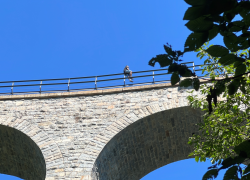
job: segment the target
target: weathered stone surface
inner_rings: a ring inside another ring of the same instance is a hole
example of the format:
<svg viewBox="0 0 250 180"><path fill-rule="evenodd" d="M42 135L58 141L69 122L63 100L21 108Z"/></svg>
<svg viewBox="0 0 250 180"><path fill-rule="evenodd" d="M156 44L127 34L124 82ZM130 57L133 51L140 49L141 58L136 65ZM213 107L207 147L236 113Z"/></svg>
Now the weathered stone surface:
<svg viewBox="0 0 250 180"><path fill-rule="evenodd" d="M0 124L14 128L24 133L32 139L39 147L44 157L46 165L46 180L67 180L71 179L78 180L91 180L91 173L98 156L109 141L114 142L113 138L120 132L127 129L132 124L140 120L140 122L147 121L147 117L153 117L157 120L158 115L152 116L161 111L164 115L159 116L159 121L168 115L169 110L188 106L186 96L188 95L187 90L169 86L169 84L162 84L142 87L126 88L85 92L59 93L36 95L32 95L4 96L0 97ZM168 121L170 129L163 127L165 136L169 135L171 141L167 141L169 148L165 146L166 152L175 146L174 138L178 138L173 135L173 131L179 131L178 126L183 127L178 120L180 114L175 113L170 115L174 117L175 128L172 128L171 119ZM157 143L155 149L161 149L163 144ZM186 123L185 128L185 132L189 132L190 127ZM129 152L134 153L133 148ZM140 175L134 175L137 179ZM163 154L156 154L159 157ZM174 161L177 158L171 157ZM143 132L138 131L143 136ZM153 138L154 130L151 134ZM164 164L162 159L160 164ZM186 121L192 121L191 118Z"/></svg>

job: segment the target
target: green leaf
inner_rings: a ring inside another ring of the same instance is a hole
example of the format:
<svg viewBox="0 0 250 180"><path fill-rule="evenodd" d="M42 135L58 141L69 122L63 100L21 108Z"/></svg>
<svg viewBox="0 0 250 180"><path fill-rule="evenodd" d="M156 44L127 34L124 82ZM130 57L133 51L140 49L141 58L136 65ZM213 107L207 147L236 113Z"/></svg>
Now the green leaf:
<svg viewBox="0 0 250 180"><path fill-rule="evenodd" d="M178 69L179 65L176 63L174 63L170 65L168 69L168 73L172 73L176 71L178 71Z"/></svg>
<svg viewBox="0 0 250 180"><path fill-rule="evenodd" d="M220 169L225 169L233 165L234 165L233 159L234 158L230 157L228 158L224 160L223 159L222 166Z"/></svg>
<svg viewBox="0 0 250 180"><path fill-rule="evenodd" d="M238 145L239 146L234 147L234 151L238 154L240 154L242 151L247 153L247 157L250 157L250 144L249 140L247 140L243 142Z"/></svg>
<svg viewBox="0 0 250 180"><path fill-rule="evenodd" d="M173 56L171 57L175 57L176 56L176 52L173 51L170 45L166 46L168 45L164 45L164 48L167 54Z"/></svg>
<svg viewBox="0 0 250 180"><path fill-rule="evenodd" d="M240 85L240 84L239 80L235 79L228 85L228 94L230 95L234 95L237 91Z"/></svg>
<svg viewBox="0 0 250 180"><path fill-rule="evenodd" d="M212 29L210 30L209 31L208 40L210 41L217 36L220 31L219 26L215 24L214 24Z"/></svg>
<svg viewBox="0 0 250 180"><path fill-rule="evenodd" d="M237 56L233 54L230 54L226 55L220 58L218 62L223 65L228 65L232 64L237 60Z"/></svg>
<svg viewBox="0 0 250 180"><path fill-rule="evenodd" d="M237 164L241 164L245 159L244 157L238 156L234 158L230 157L224 160L223 159L222 166L220 169L225 169L233 165Z"/></svg>
<svg viewBox="0 0 250 180"><path fill-rule="evenodd" d="M223 12L231 10L236 4L237 6L237 1L233 0L216 0L212 1L209 2L212 2L208 5L209 9L209 13L212 14L221 14Z"/></svg>
<svg viewBox="0 0 250 180"><path fill-rule="evenodd" d="M243 50L248 48L249 46L250 45L248 40L245 40L240 42L238 47L239 47L240 50Z"/></svg>
<svg viewBox="0 0 250 180"><path fill-rule="evenodd" d="M182 74L179 74L183 77L191 77L192 75L192 71L191 70L187 68L186 70L185 68L185 73L181 75Z"/></svg>
<svg viewBox="0 0 250 180"><path fill-rule="evenodd" d="M198 162L199 162L199 156L195 156L195 161Z"/></svg>
<svg viewBox="0 0 250 180"><path fill-rule="evenodd" d="M230 31L225 37L229 39L232 43L237 43L238 42L238 38L234 33L230 33Z"/></svg>
<svg viewBox="0 0 250 180"><path fill-rule="evenodd" d="M203 180L210 180L215 179L218 175L218 170L216 169L212 169L208 171L204 174L204 175L202 179Z"/></svg>
<svg viewBox="0 0 250 180"><path fill-rule="evenodd" d="M226 46L230 51L235 52L239 50L240 49L237 45L238 38L237 37L235 34L231 33L230 35L225 35L223 39L224 41L224 43Z"/></svg>
<svg viewBox="0 0 250 180"><path fill-rule="evenodd" d="M192 71L190 69L189 70L187 66L183 65L178 65L178 74L179 72L180 76L185 77L190 77L192 75Z"/></svg>
<svg viewBox="0 0 250 180"><path fill-rule="evenodd" d="M245 59L241 57L237 57L236 60L240 62L245 62Z"/></svg>
<svg viewBox="0 0 250 180"><path fill-rule="evenodd" d="M243 175L248 174L250 171L250 163L246 168L243 173Z"/></svg>
<svg viewBox="0 0 250 180"><path fill-rule="evenodd" d="M226 55L229 54L229 50L226 48L222 46L218 45L215 45L211 46L206 50L208 54L209 53L211 56L216 57L221 57Z"/></svg>
<svg viewBox="0 0 250 180"><path fill-rule="evenodd" d="M242 65L242 62L240 61L236 61L234 64L234 68L236 68L241 65Z"/></svg>
<svg viewBox="0 0 250 180"><path fill-rule="evenodd" d="M193 85L195 90L198 91L200 86L200 82L198 78L193 78Z"/></svg>
<svg viewBox="0 0 250 180"><path fill-rule="evenodd" d="M250 180L250 172L249 174L242 176L241 180Z"/></svg>
<svg viewBox="0 0 250 180"><path fill-rule="evenodd" d="M238 171L237 173L238 169L238 167L236 166L232 166L234 167L229 168L226 172L224 176L223 180L238 180L238 173L237 175Z"/></svg>
<svg viewBox="0 0 250 180"><path fill-rule="evenodd" d="M240 87L240 90L245 94L246 94L246 90L245 85L243 82Z"/></svg>
<svg viewBox="0 0 250 180"><path fill-rule="evenodd" d="M214 14L210 17L213 22L221 23L224 22L224 17L221 16L217 14Z"/></svg>
<svg viewBox="0 0 250 180"><path fill-rule="evenodd" d="M223 16L226 21L231 22L234 17L235 17L235 13L232 12L232 11L228 11L224 13Z"/></svg>
<svg viewBox="0 0 250 180"><path fill-rule="evenodd" d="M192 79L188 78L186 79L185 79L180 82L180 86L182 87L185 86L183 87L188 87L192 85Z"/></svg>
<svg viewBox="0 0 250 180"><path fill-rule="evenodd" d="M245 23L241 21L235 21L229 24L231 27L228 29L232 32L238 32L242 30L245 25Z"/></svg>
<svg viewBox="0 0 250 180"><path fill-rule="evenodd" d="M234 158L235 164L240 164L244 162L246 158L247 157L238 156Z"/></svg>
<svg viewBox="0 0 250 180"><path fill-rule="evenodd" d="M246 38L250 38L250 32L248 31L245 32L238 37Z"/></svg>
<svg viewBox="0 0 250 180"><path fill-rule="evenodd" d="M154 59L153 57L149 62L149 65L154 67L156 62L157 62L159 63L161 67L170 66L168 65L172 64L172 60L168 57L170 56L166 54L159 54L161 55L157 55Z"/></svg>
<svg viewBox="0 0 250 180"><path fill-rule="evenodd" d="M183 56L184 52L180 51L176 51L178 57Z"/></svg>
<svg viewBox="0 0 250 180"><path fill-rule="evenodd" d="M243 8L240 12L240 14L244 20L245 23L248 27L250 24L250 16L249 9L247 8Z"/></svg>
<svg viewBox="0 0 250 180"><path fill-rule="evenodd" d="M208 39L208 33L191 33L186 40L184 48L184 52L193 51L201 47Z"/></svg>
<svg viewBox="0 0 250 180"><path fill-rule="evenodd" d="M246 72L246 65L242 64L240 65L236 68L235 75L236 76L243 74Z"/></svg>
<svg viewBox="0 0 250 180"><path fill-rule="evenodd" d="M178 72L174 72L171 77L171 85L174 85L180 81L180 78Z"/></svg>
<svg viewBox="0 0 250 180"><path fill-rule="evenodd" d="M194 20L191 20L187 23L184 25L187 26L188 29L195 32L202 32L211 30L213 27L213 22L208 20L207 21L205 17L200 17Z"/></svg>
<svg viewBox="0 0 250 180"><path fill-rule="evenodd" d="M231 81L227 74L226 73L226 78L223 80L227 83Z"/></svg>
<svg viewBox="0 0 250 180"><path fill-rule="evenodd" d="M215 83L216 94L219 95L223 92L225 91L225 87L226 87L225 85L225 81L217 81L216 85Z"/></svg>
<svg viewBox="0 0 250 180"><path fill-rule="evenodd" d="M222 36L227 36L228 32L229 34L227 26L225 24L221 24L219 25L220 33Z"/></svg>
<svg viewBox="0 0 250 180"><path fill-rule="evenodd" d="M206 0L185 0L186 3L193 6L200 6L205 4L206 2Z"/></svg>
<svg viewBox="0 0 250 180"><path fill-rule="evenodd" d="M203 15L204 15L205 9L203 6L200 6L196 7L189 7L185 13L183 20L193 20L198 18Z"/></svg>

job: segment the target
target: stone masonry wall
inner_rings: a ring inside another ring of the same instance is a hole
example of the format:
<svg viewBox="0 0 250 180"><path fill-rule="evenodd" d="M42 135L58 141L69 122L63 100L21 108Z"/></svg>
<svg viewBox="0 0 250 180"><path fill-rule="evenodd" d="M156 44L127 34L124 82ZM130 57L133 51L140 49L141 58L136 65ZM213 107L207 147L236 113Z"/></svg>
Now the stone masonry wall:
<svg viewBox="0 0 250 180"><path fill-rule="evenodd" d="M161 111L187 106L186 96L189 95L186 89L181 89L178 87L173 87L168 84L161 84L159 85L152 85L139 87L125 88L106 90L101 90L82 92L56 93L52 94L7 96L0 97L0 124L14 128L28 135L39 147L45 159L46 165L46 180L70 180L91 180L91 171L98 156L106 144L117 134L131 124L143 118ZM195 90L193 94L198 94Z"/></svg>

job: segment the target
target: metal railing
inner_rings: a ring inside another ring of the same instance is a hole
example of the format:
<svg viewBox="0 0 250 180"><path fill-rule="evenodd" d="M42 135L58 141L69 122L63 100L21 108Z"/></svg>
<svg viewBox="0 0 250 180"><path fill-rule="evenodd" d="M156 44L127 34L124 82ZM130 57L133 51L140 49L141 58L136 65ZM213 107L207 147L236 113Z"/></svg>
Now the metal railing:
<svg viewBox="0 0 250 180"><path fill-rule="evenodd" d="M122 73L105 75L82 77L69 78L51 79L30 80L14 81L4 81L0 82L0 95L9 95L26 94L30 94L64 92L82 91L103 89L118 88L132 86L137 86L153 84L165 83L170 81L171 74L167 70L167 68L163 69L158 69L154 70L142 71L133 72L133 76L134 82L128 82L128 78ZM180 63L183 64L192 64L192 66L186 66L189 68L199 77L198 71L201 71L202 69L196 69L194 68L201 65L194 65L194 62Z"/></svg>

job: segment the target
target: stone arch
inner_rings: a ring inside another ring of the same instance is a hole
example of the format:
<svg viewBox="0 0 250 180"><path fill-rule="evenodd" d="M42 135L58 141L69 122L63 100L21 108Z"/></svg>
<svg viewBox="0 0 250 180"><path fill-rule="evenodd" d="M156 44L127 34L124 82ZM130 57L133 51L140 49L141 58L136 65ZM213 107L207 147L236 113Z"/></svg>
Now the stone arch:
<svg viewBox="0 0 250 180"><path fill-rule="evenodd" d="M4 122L1 118L0 125L1 126L3 126L7 128L13 129L13 131L18 132L20 133L18 134L23 134L33 142L41 152L43 157L45 161L45 165L46 169L45 173L46 177L45 177L41 180L47 179L45 180L50 180L63 179L65 175L64 168L64 163L62 154L56 142L44 131L34 124L33 124L28 121L23 119L19 119L12 117L8 117ZM39 178L26 178L15 175L26 180L30 180L37 179ZM25 153L29 153L28 151ZM8 174L10 173L6 173L4 174ZM12 175L14 174L9 174Z"/></svg>
<svg viewBox="0 0 250 180"><path fill-rule="evenodd" d="M188 158L188 154L192 151L188 143L188 137L192 136L192 133L197 133L199 128L194 125L200 122L202 113L199 109L195 110L187 106L167 110L155 113L142 118L139 120L126 126L110 140L102 150L95 161L92 171L92 179L97 180L124 180L128 179L133 180L137 180L141 178L152 171L169 163ZM101 144L99 144L100 148Z"/></svg>
<svg viewBox="0 0 250 180"><path fill-rule="evenodd" d="M117 117L117 119L114 119L112 124L111 124L107 127L100 133L94 137L90 140L89 140L88 144L79 156L77 161L74 165L77 167L67 176L72 178L77 175L89 180L91 178L89 174L92 172L93 165L96 159L96 158L100 153L104 147L114 136L127 127L137 121L145 117L149 116L158 112L169 110L181 107L186 107L187 105L187 101L175 100L174 100L167 102L160 102L152 103L151 105L143 106L136 110L136 112L131 110L124 112L124 115L122 116Z"/></svg>
<svg viewBox="0 0 250 180"><path fill-rule="evenodd" d="M10 127L2 125L0 125L0 140L1 138L0 145L0 173L12 175L19 177L26 180L30 180L35 179L40 180L44 180L46 175L46 167L44 158L42 153L40 149L32 139L20 131Z"/></svg>
<svg viewBox="0 0 250 180"><path fill-rule="evenodd" d="M68 176L74 178L77 174L89 180L90 179L89 175L92 171L93 165L97 157L107 143L117 134L131 124L143 118L158 112L164 111L169 109L176 108L181 106L178 100L174 100L170 102L154 103L150 105L142 107L137 110L137 112L133 111L130 110L125 112L123 116L116 119L114 119L113 123L108 126L104 130L89 141L88 144L78 158L77 164L76 162L75 164L76 168L71 172L72 173ZM186 102L181 105L184 106L187 104Z"/></svg>

